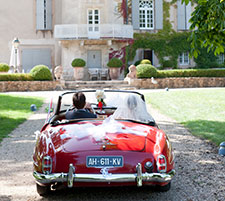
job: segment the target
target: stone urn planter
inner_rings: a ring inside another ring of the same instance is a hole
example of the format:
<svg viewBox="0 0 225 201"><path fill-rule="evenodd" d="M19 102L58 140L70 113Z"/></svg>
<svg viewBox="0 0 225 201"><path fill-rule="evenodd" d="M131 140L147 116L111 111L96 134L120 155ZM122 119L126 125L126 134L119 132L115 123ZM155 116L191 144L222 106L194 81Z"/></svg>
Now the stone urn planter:
<svg viewBox="0 0 225 201"><path fill-rule="evenodd" d="M75 80L83 80L84 74L84 67L74 67L74 76Z"/></svg>
<svg viewBox="0 0 225 201"><path fill-rule="evenodd" d="M111 67L110 69L109 67L109 74L111 79L113 80L117 80L119 78L120 72L120 68L115 67Z"/></svg>
<svg viewBox="0 0 225 201"><path fill-rule="evenodd" d="M84 74L84 67L86 64L86 63L83 59L77 58L73 60L71 64L74 69L74 76L75 80L83 80Z"/></svg>
<svg viewBox="0 0 225 201"><path fill-rule="evenodd" d="M113 59L110 59L107 65L109 68L109 74L111 79L113 80L117 80L119 77L120 73L120 69L123 65L123 63L120 59L116 58L111 58Z"/></svg>

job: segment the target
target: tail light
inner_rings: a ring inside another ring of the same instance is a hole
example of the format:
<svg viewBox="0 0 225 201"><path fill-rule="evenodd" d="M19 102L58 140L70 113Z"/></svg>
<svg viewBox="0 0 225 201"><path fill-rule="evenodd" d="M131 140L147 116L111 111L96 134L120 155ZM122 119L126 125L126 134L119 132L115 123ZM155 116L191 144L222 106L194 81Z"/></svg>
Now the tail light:
<svg viewBox="0 0 225 201"><path fill-rule="evenodd" d="M167 170L167 166L166 157L163 155L159 155L157 158L157 168L158 172L163 173L165 173Z"/></svg>
<svg viewBox="0 0 225 201"><path fill-rule="evenodd" d="M45 156L42 161L42 172L45 174L50 174L52 171L52 158L49 156Z"/></svg>

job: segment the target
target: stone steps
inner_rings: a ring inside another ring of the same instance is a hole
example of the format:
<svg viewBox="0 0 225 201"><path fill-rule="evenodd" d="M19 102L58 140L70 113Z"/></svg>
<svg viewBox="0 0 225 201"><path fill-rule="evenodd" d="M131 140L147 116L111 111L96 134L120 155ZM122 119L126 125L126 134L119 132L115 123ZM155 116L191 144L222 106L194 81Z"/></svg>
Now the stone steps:
<svg viewBox="0 0 225 201"><path fill-rule="evenodd" d="M101 80L99 81L65 81L63 84L63 89L73 90L82 89L123 89L132 90L136 88L130 86L127 81L119 80L111 80L109 81Z"/></svg>

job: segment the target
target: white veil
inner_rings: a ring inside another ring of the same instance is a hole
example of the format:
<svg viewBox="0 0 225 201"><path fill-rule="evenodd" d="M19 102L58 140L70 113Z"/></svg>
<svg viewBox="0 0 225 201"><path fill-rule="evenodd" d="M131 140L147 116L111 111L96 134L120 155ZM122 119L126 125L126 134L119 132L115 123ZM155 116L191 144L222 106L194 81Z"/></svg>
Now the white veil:
<svg viewBox="0 0 225 201"><path fill-rule="evenodd" d="M145 123L154 122L154 120L150 114L148 113L145 102L143 101L139 95L131 94L130 94L125 97L123 102L121 103L120 104L112 116L115 119L128 119L143 122Z"/></svg>

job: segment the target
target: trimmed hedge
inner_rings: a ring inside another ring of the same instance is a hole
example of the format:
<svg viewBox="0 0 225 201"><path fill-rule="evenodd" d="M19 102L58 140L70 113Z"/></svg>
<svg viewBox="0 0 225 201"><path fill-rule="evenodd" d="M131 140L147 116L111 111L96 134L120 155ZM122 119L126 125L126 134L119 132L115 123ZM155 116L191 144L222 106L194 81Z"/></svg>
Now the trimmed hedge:
<svg viewBox="0 0 225 201"><path fill-rule="evenodd" d="M8 72L10 68L8 64L4 63L0 63L0 72Z"/></svg>
<svg viewBox="0 0 225 201"><path fill-rule="evenodd" d="M112 58L112 60L111 58L107 64L108 67L112 67L119 68L123 66L123 63L120 59L116 58Z"/></svg>
<svg viewBox="0 0 225 201"><path fill-rule="evenodd" d="M140 64L150 64L151 66L151 61L147 59L142 59L144 60L141 60Z"/></svg>
<svg viewBox="0 0 225 201"><path fill-rule="evenodd" d="M141 73L137 73L138 78L149 78L153 77L158 78L177 77L225 77L225 69L198 69L172 70L156 70L156 75L155 72L154 74L155 70L151 71L154 73L152 74L150 73L149 68L150 67L144 67L141 71ZM0 81L33 81L34 79L28 72L27 74L21 73L13 73L11 74L7 73L3 73L1 74L0 75ZM138 68L137 66L137 70L138 72Z"/></svg>
<svg viewBox="0 0 225 201"><path fill-rule="evenodd" d="M141 63L142 60L139 60L135 62L134 65L137 66Z"/></svg>
<svg viewBox="0 0 225 201"><path fill-rule="evenodd" d="M182 70L178 69L180 70L158 70L157 73L157 78L175 77L225 77L225 69L188 69Z"/></svg>
<svg viewBox="0 0 225 201"><path fill-rule="evenodd" d="M137 66L137 77L140 78L149 78L153 77L158 78L177 77L225 77L225 69L185 69L167 70L157 70L154 66L147 64L141 64Z"/></svg>
<svg viewBox="0 0 225 201"><path fill-rule="evenodd" d="M73 60L71 64L73 68L74 67L83 67L87 64L86 63L83 59L79 58L77 58Z"/></svg>
<svg viewBox="0 0 225 201"><path fill-rule="evenodd" d="M32 76L29 74L15 73L11 74L5 73L4 74L0 74L0 81L30 81L34 80Z"/></svg>
<svg viewBox="0 0 225 201"><path fill-rule="evenodd" d="M33 67L31 71L30 70L30 75L32 76L34 80L40 80L38 81L45 80L52 80L52 76L51 72L47 66L43 65L38 65L34 67Z"/></svg>
<svg viewBox="0 0 225 201"><path fill-rule="evenodd" d="M140 64L136 67L137 71L137 77L140 78L147 78L156 77L157 75L157 69L153 66L149 64Z"/></svg>

